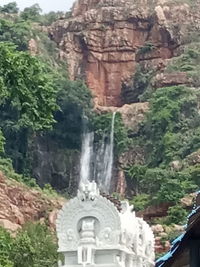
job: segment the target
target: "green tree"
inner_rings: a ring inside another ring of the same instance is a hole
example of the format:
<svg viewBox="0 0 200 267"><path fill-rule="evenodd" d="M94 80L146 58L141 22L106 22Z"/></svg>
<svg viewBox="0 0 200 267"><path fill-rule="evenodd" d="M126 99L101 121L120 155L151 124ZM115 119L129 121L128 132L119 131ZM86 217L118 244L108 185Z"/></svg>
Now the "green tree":
<svg viewBox="0 0 200 267"><path fill-rule="evenodd" d="M14 43L17 47L18 50L22 50L24 51L28 49L28 42L30 39L32 35L32 31L30 25L26 22L22 21L17 18L13 20L11 20L0 18L0 42L9 42Z"/></svg>
<svg viewBox="0 0 200 267"><path fill-rule="evenodd" d="M146 174L147 168L146 166L138 165L132 165L126 169L126 172L129 178L131 178L131 180L135 193L136 196L143 191L141 191L141 186L142 186L145 174Z"/></svg>
<svg viewBox="0 0 200 267"><path fill-rule="evenodd" d="M187 212L183 207L182 208L180 204L175 205L177 206L173 206L168 209L168 215L166 219L166 222L169 224L184 224L186 221L187 216Z"/></svg>
<svg viewBox="0 0 200 267"><path fill-rule="evenodd" d="M1 95L0 104L2 112L10 109L13 113L12 118L3 125L1 125L3 128L11 126L12 127L29 127L38 130L51 127L54 121L53 116L53 111L55 111L57 107L56 102L56 91L52 82L52 77L49 73L48 67L44 65L41 61L25 52L18 52L13 45L7 44L0 42L0 97Z"/></svg>
<svg viewBox="0 0 200 267"><path fill-rule="evenodd" d="M19 12L19 9L16 2L11 2L7 4L2 7L0 7L0 12L4 13L15 14Z"/></svg>
<svg viewBox="0 0 200 267"><path fill-rule="evenodd" d="M64 12L60 11L54 12L56 11L52 11L48 13L41 16L41 20L42 24L47 26L52 24L54 22L60 19L61 18L66 17L66 14Z"/></svg>
<svg viewBox="0 0 200 267"><path fill-rule="evenodd" d="M195 184L194 179L191 174L195 175L196 174L189 169L178 172L166 168L166 166L162 168L149 168L146 166L134 165L127 168L126 173L127 173L127 177L131 179L131 183L133 187L135 197L133 199L136 203L137 207L142 207L142 205L148 201L148 204L158 204L163 203L176 204L184 195L193 191L197 189L197 185ZM148 196L148 198L145 197Z"/></svg>
<svg viewBox="0 0 200 267"><path fill-rule="evenodd" d="M107 138L110 134L111 128L111 124L113 113L107 113L103 114L93 114L91 122L95 135L95 142L99 142L103 137ZM129 143L128 132L123 123L122 118L120 113L116 113L114 123L114 134L115 150L116 154L120 154L121 153L127 148Z"/></svg>
<svg viewBox="0 0 200 267"><path fill-rule="evenodd" d="M12 250L13 239L7 231L1 227L0 228L0 267L14 267L14 266L13 262L10 259L10 254Z"/></svg>
<svg viewBox="0 0 200 267"><path fill-rule="evenodd" d="M41 15L40 15L42 11L39 5L37 4L35 4L31 6L24 9L22 13L21 11L21 15L20 13L22 19L26 20L35 21L40 21Z"/></svg>
<svg viewBox="0 0 200 267"><path fill-rule="evenodd" d="M190 138L191 134L189 135L191 128L195 128L196 133L195 136L199 135L199 115L197 105L198 105L197 96L192 89L183 86L171 86L173 87L160 88L155 92L150 100L150 110L147 114L141 130L140 134L144 136L144 141L146 142L147 146L148 163L152 166L157 166L162 163L168 163L177 157L182 159L187 153L191 152L194 145ZM187 152L181 151L183 142L183 138L187 148Z"/></svg>
<svg viewBox="0 0 200 267"><path fill-rule="evenodd" d="M57 246L53 236L49 229L46 226L39 223L29 224L24 227L18 234L13 243L12 249L10 257L14 263L14 267L40 267L42 266L47 267L51 267L56 266L58 257L57 252Z"/></svg>
<svg viewBox="0 0 200 267"><path fill-rule="evenodd" d="M56 80L56 86L60 89L57 96L57 103L60 109L55 112L54 116L56 123L53 128L53 129L50 133L51 137L57 140L63 146L64 144L67 148L74 149L80 149L81 144L82 124L82 118L83 114L89 115L90 110L92 106L91 103L91 94L89 90L86 86L82 81L69 81L66 77L57 75Z"/></svg>
<svg viewBox="0 0 200 267"><path fill-rule="evenodd" d="M14 166L19 173L25 168L26 162L25 157L27 150L28 135L30 131L37 131L51 128L53 123L55 122L53 113L57 108L56 100L57 88L53 82L53 73L51 76L51 70L38 58L32 56L25 52L20 52L16 50L15 46L5 43L0 42L0 106L1 112L0 123L0 127L6 140L5 149L7 154L13 161Z"/></svg>

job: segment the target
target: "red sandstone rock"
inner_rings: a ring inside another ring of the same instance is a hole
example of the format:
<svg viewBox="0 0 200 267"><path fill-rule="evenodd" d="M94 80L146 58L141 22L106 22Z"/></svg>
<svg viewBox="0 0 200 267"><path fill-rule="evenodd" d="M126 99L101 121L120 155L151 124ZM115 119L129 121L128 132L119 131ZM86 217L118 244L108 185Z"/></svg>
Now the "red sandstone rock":
<svg viewBox="0 0 200 267"><path fill-rule="evenodd" d="M100 113L114 112L118 112L121 114L123 122L126 128L134 132L138 130L139 126L139 124L143 121L145 114L149 109L149 103L147 102L143 102L145 103L140 103L126 104L119 108L111 106L109 107L97 105L95 106L95 110Z"/></svg>
<svg viewBox="0 0 200 267"><path fill-rule="evenodd" d="M172 73L162 73L157 75L156 78L155 84L157 88L160 87L165 87L169 86L182 85L186 84L186 85L190 83L190 80L186 72L174 72Z"/></svg>
<svg viewBox="0 0 200 267"><path fill-rule="evenodd" d="M49 222L50 226L53 227L55 226L56 210L60 208L63 203L62 199L52 199L37 191L29 188L13 180L8 179L4 177L0 171L0 225L13 232L14 232L21 228L22 225L28 221L34 221L42 219L40 218L45 218L49 216ZM51 209L54 216L49 214Z"/></svg>
<svg viewBox="0 0 200 267"><path fill-rule="evenodd" d="M75 3L71 19L56 21L49 29L50 36L58 43L60 50L60 56L67 61L69 74L71 79L84 76L86 77L87 84L92 91L96 104L103 106L122 106L121 91L121 83L131 78L135 71L137 61L151 61L155 67L155 61L158 69L161 65L165 65L165 60L174 56L174 52L181 43L181 39L174 31L176 25L183 25L179 22L185 22L185 16L190 14L190 9L188 5L179 4L177 9L177 5L160 2L154 5L148 5L148 1L142 0L138 2L127 0L79 0ZM138 54L147 43L151 43L155 49ZM180 33L184 32L180 30Z"/></svg>
<svg viewBox="0 0 200 267"><path fill-rule="evenodd" d="M167 214L168 208L171 206L167 203L165 203L155 206L151 206L147 208L143 211L137 212L137 216L143 217L144 219L148 221L154 218L164 217L168 215Z"/></svg>
<svg viewBox="0 0 200 267"><path fill-rule="evenodd" d="M0 219L0 226L3 227L8 230L14 233L15 232L21 228L21 226L19 224L13 223L10 221L6 219Z"/></svg>
<svg viewBox="0 0 200 267"><path fill-rule="evenodd" d="M158 224L156 225L154 225L151 227L153 232L157 234L160 233L164 232L164 229L162 225Z"/></svg>

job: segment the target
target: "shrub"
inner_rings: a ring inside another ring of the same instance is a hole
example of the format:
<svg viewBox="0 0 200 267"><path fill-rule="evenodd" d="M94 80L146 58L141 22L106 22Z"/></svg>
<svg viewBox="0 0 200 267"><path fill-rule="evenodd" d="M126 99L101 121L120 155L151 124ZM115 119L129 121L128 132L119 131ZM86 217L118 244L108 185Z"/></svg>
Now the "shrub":
<svg viewBox="0 0 200 267"><path fill-rule="evenodd" d="M12 250L13 239L7 231L1 227L0 228L0 267L14 267L14 263L10 260L10 254Z"/></svg>
<svg viewBox="0 0 200 267"><path fill-rule="evenodd" d="M57 247L56 243L52 234L46 226L39 223L33 224L29 223L20 231L16 237L13 242L12 250L10 253L10 257L14 263L14 267L40 267L42 266L47 267L51 267L56 266L57 262Z"/></svg>
<svg viewBox="0 0 200 267"><path fill-rule="evenodd" d="M146 42L147 43L143 44L145 45L139 48L137 53L138 55L142 55L150 52L154 50L155 48L154 44Z"/></svg>
<svg viewBox="0 0 200 267"><path fill-rule="evenodd" d="M169 224L173 224L171 223L178 224L182 224L186 223L187 217L187 211L179 205L175 205L177 206L170 207L168 210L168 215L166 219L166 222Z"/></svg>
<svg viewBox="0 0 200 267"><path fill-rule="evenodd" d="M113 114L111 113L107 113L105 114L100 114L102 115L95 114L92 118L91 126L94 131L95 135L95 142L99 142L103 137L108 136L110 135L111 127L111 123ZM127 147L129 143L128 133L127 130L124 125L120 113L116 113L114 124L114 135L115 149L117 154L119 154L123 152Z"/></svg>
<svg viewBox="0 0 200 267"><path fill-rule="evenodd" d="M4 13L15 14L19 12L19 9L16 2L11 2L7 4L2 7L0 7L0 12Z"/></svg>
<svg viewBox="0 0 200 267"><path fill-rule="evenodd" d="M136 201L136 205L138 204L142 208L139 202L144 202L148 201L148 204L158 204L166 202L170 204L176 204L184 195L197 189L197 186L193 180L190 173L190 169L185 170L180 172L171 170L166 168L148 168L147 166L137 165L133 165L126 169L127 178L131 178L131 183L135 192L133 193L137 196L133 198L133 201ZM147 200L146 196L150 196Z"/></svg>
<svg viewBox="0 0 200 267"><path fill-rule="evenodd" d="M146 194L140 194L136 196L129 202L134 205L134 210L139 211L143 210L149 205L150 201L150 195Z"/></svg>
<svg viewBox="0 0 200 267"><path fill-rule="evenodd" d="M160 88L153 94L150 100L150 110L147 114L140 133L144 138L143 142L147 143L146 150L149 164L156 166L161 163L168 163L175 159L178 157L182 158L186 156L181 149L186 147L191 151L197 142L191 142L192 138L191 134L187 134L191 131L191 127L197 134L199 130L199 115L197 105L197 95L189 88L182 86L171 86L173 87ZM183 148L183 138L185 143Z"/></svg>

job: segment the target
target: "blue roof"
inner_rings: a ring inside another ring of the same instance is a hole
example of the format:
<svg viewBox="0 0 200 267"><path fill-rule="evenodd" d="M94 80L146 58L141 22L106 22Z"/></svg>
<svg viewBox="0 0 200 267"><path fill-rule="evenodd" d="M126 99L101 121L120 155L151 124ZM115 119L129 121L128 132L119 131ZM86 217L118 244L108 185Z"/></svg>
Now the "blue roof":
<svg viewBox="0 0 200 267"><path fill-rule="evenodd" d="M196 207L194 207L192 211L188 216L187 218L189 219L200 210L200 206Z"/></svg>
<svg viewBox="0 0 200 267"><path fill-rule="evenodd" d="M163 266L167 260L168 261L171 257L172 259L172 257L176 251L178 249L181 242L186 233L185 231L184 233L179 236L172 242L172 246L169 252L167 253L156 261L156 266L159 267Z"/></svg>
<svg viewBox="0 0 200 267"><path fill-rule="evenodd" d="M174 253L176 252L179 247L180 244L186 233L185 231L184 233L179 236L172 242L172 246L169 252L167 253L156 261L156 267L162 267L169 259L173 257ZM187 223L188 221L188 220L200 210L200 206L197 207L196 204L195 204L191 213L189 214L187 218ZM188 222L186 226L187 228L188 224ZM197 192L200 193L200 191Z"/></svg>

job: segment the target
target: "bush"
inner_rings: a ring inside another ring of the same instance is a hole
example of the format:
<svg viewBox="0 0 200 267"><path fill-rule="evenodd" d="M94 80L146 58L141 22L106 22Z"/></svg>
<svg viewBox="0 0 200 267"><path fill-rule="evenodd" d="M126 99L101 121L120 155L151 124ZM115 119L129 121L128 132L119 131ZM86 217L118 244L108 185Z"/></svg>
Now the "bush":
<svg viewBox="0 0 200 267"><path fill-rule="evenodd" d="M12 250L13 242L13 240L9 233L4 229L1 226L0 228L0 267L14 267L14 263L10 260L10 254Z"/></svg>
<svg viewBox="0 0 200 267"><path fill-rule="evenodd" d="M22 176L16 173L13 168L12 163L12 161L10 159L6 158L1 158L0 156L0 171L2 171L6 177L11 178L17 181L22 181Z"/></svg>
<svg viewBox="0 0 200 267"><path fill-rule="evenodd" d="M192 127L198 137L200 123L199 122L199 115L197 106L198 104L198 98L194 91L189 88L182 86L171 86L173 87L160 88L153 94L150 100L150 111L146 115L145 121L143 123L140 133L143 137L143 142L147 143L146 150L148 159L148 163L152 166L157 166L162 163L167 164L177 158L184 158L186 154L191 152L195 144L198 147L198 142L191 142L193 135L189 134ZM187 147L187 153L182 151ZM183 145L183 139L184 141L184 148Z"/></svg>
<svg viewBox="0 0 200 267"><path fill-rule="evenodd" d="M154 44L146 42L144 45L145 46L140 47L138 50L137 54L139 55L143 55L147 53L149 53L155 49L155 48Z"/></svg>
<svg viewBox="0 0 200 267"><path fill-rule="evenodd" d="M141 194L136 196L130 201L131 202L129 203L134 205L134 210L136 211L140 211L145 209L150 203L150 195L146 194Z"/></svg>
<svg viewBox="0 0 200 267"><path fill-rule="evenodd" d="M31 224L29 223L20 231L16 237L13 242L12 250L10 253L10 257L14 263L14 267L42 267L40 266L48 267L52 267L57 266L57 261L58 257L57 252L57 247L56 243L52 234L46 226L39 223Z"/></svg>
<svg viewBox="0 0 200 267"><path fill-rule="evenodd" d="M92 118L91 126L94 132L95 136L95 142L99 142L103 137L107 137L110 135L112 118L113 114L111 113L108 113L99 115L95 114ZM120 113L116 113L114 124L114 141L115 145L114 147L117 155L123 152L127 147L130 141L128 137L128 133L127 130L124 125Z"/></svg>
<svg viewBox="0 0 200 267"><path fill-rule="evenodd" d="M168 210L168 215L166 219L166 222L169 224L185 224L187 219L187 211L180 206L181 205L175 205L177 206L170 207Z"/></svg>
<svg viewBox="0 0 200 267"><path fill-rule="evenodd" d="M37 4L35 4L31 6L24 9L22 13L21 11L21 18L25 20L36 21L36 22L40 21L41 17L41 15L40 15L42 11L39 5Z"/></svg>
<svg viewBox="0 0 200 267"><path fill-rule="evenodd" d="M0 12L4 13L15 14L19 12L19 9L16 2L11 2L7 4L2 7L0 7Z"/></svg>
<svg viewBox="0 0 200 267"><path fill-rule="evenodd" d="M187 72L188 78L190 78L190 81L193 86L198 87L200 86L200 77L199 79L200 73L200 46L198 42L196 43L187 45L185 48L184 53L180 56L176 58L173 59L171 64L168 65L167 70L168 72L179 71Z"/></svg>
<svg viewBox="0 0 200 267"><path fill-rule="evenodd" d="M43 191L46 195L51 196L56 196L54 197L58 196L58 193L54 190L50 184L45 184L44 189L43 187Z"/></svg>
<svg viewBox="0 0 200 267"><path fill-rule="evenodd" d="M163 182L160 188L160 189L154 197L154 201L160 203L167 203L174 204L182 198L185 194L184 188L182 186L180 181L176 179L168 179L164 182Z"/></svg>
<svg viewBox="0 0 200 267"><path fill-rule="evenodd" d="M190 172L192 171L189 169L181 171L174 171L166 168L148 168L147 166L137 165L133 165L126 169L127 178L131 179L131 183L133 186L133 190L135 190L134 194L137 196L133 198L134 202L136 198L136 205L138 204L142 208L139 202L148 201L148 204L153 204L168 203L172 205L176 204L184 195L197 189L197 186L192 178ZM147 200L145 196L150 196Z"/></svg>

